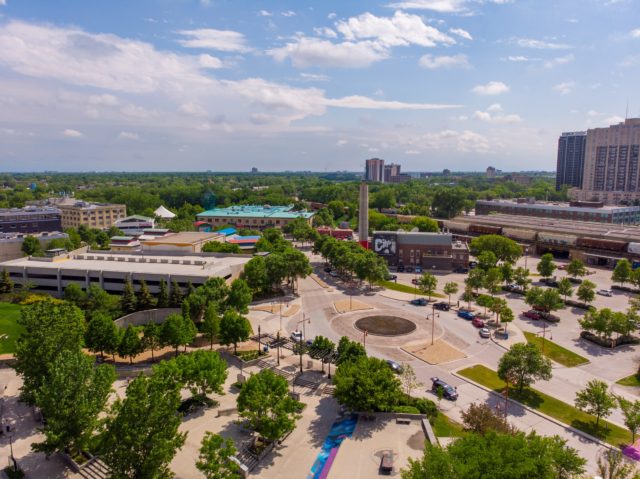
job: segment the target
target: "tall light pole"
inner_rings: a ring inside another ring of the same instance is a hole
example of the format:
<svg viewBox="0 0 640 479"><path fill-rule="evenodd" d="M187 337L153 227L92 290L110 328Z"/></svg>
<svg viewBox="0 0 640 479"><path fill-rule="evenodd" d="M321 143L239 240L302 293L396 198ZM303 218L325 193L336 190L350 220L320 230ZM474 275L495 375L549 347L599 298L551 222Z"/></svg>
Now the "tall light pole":
<svg viewBox="0 0 640 479"><path fill-rule="evenodd" d="M435 304L436 303L432 304L432 319L431 338L431 345L435 344L434 343L434 336L435 320L436 316L435 315Z"/></svg>
<svg viewBox="0 0 640 479"><path fill-rule="evenodd" d="M303 330L303 334L299 336L299 363L300 373L304 372L303 371L302 359L303 351L302 344L303 340L306 336L306 330L305 326L307 322L310 323L310 319L307 319L305 313L303 313L303 319L300 321L298 321L297 326L302 323Z"/></svg>
<svg viewBox="0 0 640 479"><path fill-rule="evenodd" d="M276 342L277 348L277 364L279 367L280 363L280 331L278 331L277 334L277 338Z"/></svg>
<svg viewBox="0 0 640 479"><path fill-rule="evenodd" d="M526 246L525 249L525 269L527 269L527 263L529 248L529 246Z"/></svg>

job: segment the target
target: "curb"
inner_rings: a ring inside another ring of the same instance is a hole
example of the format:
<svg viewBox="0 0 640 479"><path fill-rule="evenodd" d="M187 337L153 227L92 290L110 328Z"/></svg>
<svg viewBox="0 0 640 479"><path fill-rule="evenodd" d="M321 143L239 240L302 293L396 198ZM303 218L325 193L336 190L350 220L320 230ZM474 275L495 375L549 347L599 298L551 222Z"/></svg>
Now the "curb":
<svg viewBox="0 0 640 479"><path fill-rule="evenodd" d="M531 413L535 415L551 422L582 437L587 440L600 446L611 450L616 449L616 447L604 442L599 439L558 420L510 398L506 398L511 404L519 406ZM459 374L457 370L450 373L456 377L487 392L504 400L503 396L488 388L478 383Z"/></svg>

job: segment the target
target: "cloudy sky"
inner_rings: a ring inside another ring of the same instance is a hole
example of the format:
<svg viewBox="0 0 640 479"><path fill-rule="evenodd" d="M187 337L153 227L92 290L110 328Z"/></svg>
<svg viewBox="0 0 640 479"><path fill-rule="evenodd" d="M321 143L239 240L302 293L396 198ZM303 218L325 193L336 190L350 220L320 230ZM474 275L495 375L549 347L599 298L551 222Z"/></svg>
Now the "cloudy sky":
<svg viewBox="0 0 640 479"><path fill-rule="evenodd" d="M360 170L366 158L377 156L403 165L407 171L480 170L490 165L507 170L555 169L556 139L561 132L607 125L622 120L628 103L631 116L640 114L640 2L636 0L409 0L368 1L308 0L109 0L0 0L0 171L177 170L245 171L255 166L261 170Z"/></svg>

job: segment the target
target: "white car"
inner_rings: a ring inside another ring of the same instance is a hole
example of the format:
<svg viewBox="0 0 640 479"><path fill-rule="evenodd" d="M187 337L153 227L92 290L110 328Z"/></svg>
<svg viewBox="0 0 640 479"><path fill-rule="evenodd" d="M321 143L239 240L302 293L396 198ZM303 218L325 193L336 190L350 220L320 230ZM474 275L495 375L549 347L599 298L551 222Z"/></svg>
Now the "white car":
<svg viewBox="0 0 640 479"><path fill-rule="evenodd" d="M489 329L485 327L486 328L483 328L479 329L479 333L480 337L485 338L490 338L491 334Z"/></svg>
<svg viewBox="0 0 640 479"><path fill-rule="evenodd" d="M596 292L600 295L609 297L613 296L613 294L612 290L606 289L601 289Z"/></svg>
<svg viewBox="0 0 640 479"><path fill-rule="evenodd" d="M304 341L304 337L302 332L295 330L297 331L293 331L290 336L292 340L296 342L300 342Z"/></svg>

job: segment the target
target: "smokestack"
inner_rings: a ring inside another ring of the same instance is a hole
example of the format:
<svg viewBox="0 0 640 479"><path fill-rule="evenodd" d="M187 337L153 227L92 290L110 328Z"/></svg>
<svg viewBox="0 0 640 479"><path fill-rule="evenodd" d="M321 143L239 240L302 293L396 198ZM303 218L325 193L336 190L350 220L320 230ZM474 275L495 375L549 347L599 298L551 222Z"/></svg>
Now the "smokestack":
<svg viewBox="0 0 640 479"><path fill-rule="evenodd" d="M360 185L359 204L359 211L358 230L360 243L364 248L368 248L368 231L369 227L368 216L368 184L363 180Z"/></svg>

